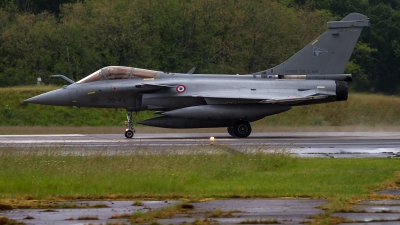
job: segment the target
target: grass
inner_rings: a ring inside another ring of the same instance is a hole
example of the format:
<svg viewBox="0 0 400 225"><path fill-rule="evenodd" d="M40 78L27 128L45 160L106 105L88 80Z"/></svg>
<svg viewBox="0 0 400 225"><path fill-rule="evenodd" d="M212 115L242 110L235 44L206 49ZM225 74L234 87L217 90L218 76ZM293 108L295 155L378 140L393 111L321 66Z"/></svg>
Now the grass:
<svg viewBox="0 0 400 225"><path fill-rule="evenodd" d="M282 224L276 219L269 219L267 220L260 219L256 220L246 220L239 223L240 224Z"/></svg>
<svg viewBox="0 0 400 225"><path fill-rule="evenodd" d="M5 147L0 154L0 197L14 198L22 196L28 196L28 198L43 198L47 196L60 196L72 198L83 197L89 198L114 195L153 196L162 196L166 197L185 196L202 197L206 195L212 196L212 193L230 195L240 194L239 190L245 187L242 183L240 189L232 192L226 187L231 182L243 183L242 175L251 176L253 172L273 170L296 159L281 152L270 154L255 154L237 155L227 154L224 148L216 149L214 155L202 152L192 155L181 155L167 152L163 155L129 154L108 156L104 150L95 155L65 155L62 151L55 149L48 149L41 151L34 149L23 151L10 147ZM217 183L223 181L222 186ZM263 163L254 163L258 160Z"/></svg>
<svg viewBox="0 0 400 225"><path fill-rule="evenodd" d="M4 147L0 151L0 197L6 205L5 199L19 199L23 201L38 199L96 199L119 198L188 198L192 199L211 198L252 197L276 197L349 199L355 196L370 195L374 189L397 187L400 181L399 168L400 159L394 158L362 159L300 158L293 157L282 150L268 153L261 152L240 154L228 154L223 147L216 147L212 153L194 149L190 155L181 155L179 151L154 154L121 153L123 155L108 155L104 150L92 155L83 153L79 155L66 153L56 148L42 149L33 149L21 151L13 147Z"/></svg>
<svg viewBox="0 0 400 225"><path fill-rule="evenodd" d="M3 210L12 210L13 208L9 205L4 204L0 204L0 211Z"/></svg>
<svg viewBox="0 0 400 225"><path fill-rule="evenodd" d="M98 216L96 215L83 215L85 216L81 216L76 219L78 220L98 220Z"/></svg>
<svg viewBox="0 0 400 225"><path fill-rule="evenodd" d="M122 214L114 214L108 219L118 219L129 218L127 219L131 218L132 214L124 213Z"/></svg>
<svg viewBox="0 0 400 225"><path fill-rule="evenodd" d="M76 209L99 208L108 208L107 204L97 204L93 205L85 204L65 203L61 202L65 199L54 197L53 196L53 200L59 201L58 202L50 201L46 201L35 199L30 195L25 195L17 198L3 199L0 200L3 204L0 204L4 207L0 207L0 212L1 210L24 209L47 209L44 211L51 211L55 209Z"/></svg>
<svg viewBox="0 0 400 225"><path fill-rule="evenodd" d="M400 126L400 117L397 116L400 109L400 97L379 95L350 93L348 101L306 106L293 107L290 111L283 113L267 117L254 123L254 125L283 126L365 126L369 127L374 126ZM59 88L58 86L27 86L25 87L14 87L0 88L0 126L70 126L74 127L89 126L115 126L123 128L126 117L125 110L121 109L117 113L112 109L105 109L79 108L47 106L23 103L22 101L29 98L45 92ZM149 111L145 111L138 114L137 122L154 116L153 112Z"/></svg>
<svg viewBox="0 0 400 225"><path fill-rule="evenodd" d="M0 216L0 225L21 225L26 223L20 222L18 222L14 220L9 219L3 216Z"/></svg>
<svg viewBox="0 0 400 225"><path fill-rule="evenodd" d="M27 220L35 219L35 218L29 215L26 216L22 219Z"/></svg>
<svg viewBox="0 0 400 225"><path fill-rule="evenodd" d="M134 206L144 206L144 205L142 201L138 201L138 200L134 202L133 205Z"/></svg>
<svg viewBox="0 0 400 225"><path fill-rule="evenodd" d="M212 211L210 217L213 218L229 218L233 217L232 213L230 212L225 212L219 209L215 209L217 210Z"/></svg>
<svg viewBox="0 0 400 225"><path fill-rule="evenodd" d="M16 147L3 146L0 150L0 205L2 209L19 208L62 208L75 207L61 204L54 204L54 201L92 199L181 199L194 201L204 199L237 197L242 198L274 198L278 197L295 198L329 199L329 203L323 207L325 213L312 217L317 221L312 224L330 224L344 221L330 215L335 212L354 212L352 205L362 199L393 199L399 197L374 194L375 190L400 187L400 158L349 158L345 159L325 158L297 158L282 150L261 149L257 151L240 154L229 153L224 146L215 145L212 149L207 149L203 146L194 147L190 150L191 154L182 154L179 149L161 151L157 154L137 150L131 153L126 152L115 155L108 154L107 149L101 149L94 153L87 154L84 149L78 149L82 154L64 152L56 147L23 149ZM187 212L193 208L184 204L160 210L152 210L147 213L134 213L130 218L132 223L154 222L162 218L168 218L177 213ZM215 218L232 215L215 209L210 215ZM192 224L212 224L213 220L198 220ZM140 205L140 200L133 204ZM124 217L128 215L114 215Z"/></svg>
<svg viewBox="0 0 400 225"><path fill-rule="evenodd" d="M191 223L182 223L183 225L187 224L198 225L215 225L219 224L218 221L213 220L209 218L206 218L202 219L196 219Z"/></svg>
<svg viewBox="0 0 400 225"><path fill-rule="evenodd" d="M165 219L170 218L174 215L179 213L183 213L187 212L187 209L185 209L179 204L171 206L158 210L153 210L149 211L146 213L138 212L134 212L131 217L130 220L132 224L140 224L152 222L154 223L155 222L159 219Z"/></svg>

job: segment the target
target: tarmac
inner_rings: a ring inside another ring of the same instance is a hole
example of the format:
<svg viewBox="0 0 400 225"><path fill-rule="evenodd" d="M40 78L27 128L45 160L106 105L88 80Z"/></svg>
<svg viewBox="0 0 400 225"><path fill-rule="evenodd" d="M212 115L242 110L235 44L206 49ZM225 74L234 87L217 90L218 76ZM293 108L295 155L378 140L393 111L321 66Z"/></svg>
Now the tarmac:
<svg viewBox="0 0 400 225"><path fill-rule="evenodd" d="M280 133L253 133L250 137L242 139L234 138L224 133L189 133L137 134L131 139L127 139L121 134L85 134L45 135L0 135L0 147L16 147L26 149L37 147L42 147L55 146L66 151L81 151L80 148L84 148L87 154L107 150L109 154L118 154L143 150L154 153L162 153L168 150L179 148L184 153L191 153L193 147L202 146L211 146L210 137L214 137L214 146L223 146L235 151L247 151L269 149L283 149L288 151L301 157L331 157L335 158L360 157L400 157L400 132L282 132Z"/></svg>
<svg viewBox="0 0 400 225"><path fill-rule="evenodd" d="M249 224L253 223L284 224L301 224L313 222L313 216L326 213L319 207L328 203L328 200L294 199L225 199L221 200L213 200L202 202L184 203L190 206L187 212L175 215L171 218L167 219L158 219L156 223L163 224L178 224L193 223L197 221L206 221L212 224L235 224L244 223ZM108 207L96 208L74 209L57 209L53 210L35 209L19 209L4 211L0 212L0 215L27 224L60 224L64 225L81 224L97 224L130 223L126 216L136 212L147 212L150 210L155 210L181 203L181 201L140 201L143 205L139 206L135 206L133 201L94 201L70 202L77 205L105 205ZM353 211L341 213L335 213L331 216L339 217L346 220L346 224L371 224L375 225L380 224L387 225L396 224L400 224L400 200L376 200L374 201L363 201L355 205ZM56 204L68 204L65 201Z"/></svg>

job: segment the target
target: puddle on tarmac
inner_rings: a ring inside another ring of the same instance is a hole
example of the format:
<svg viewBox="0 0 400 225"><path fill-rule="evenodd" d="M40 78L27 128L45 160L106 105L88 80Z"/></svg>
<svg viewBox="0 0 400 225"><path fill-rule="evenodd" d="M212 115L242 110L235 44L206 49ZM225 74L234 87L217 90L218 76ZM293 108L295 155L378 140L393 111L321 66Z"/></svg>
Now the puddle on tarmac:
<svg viewBox="0 0 400 225"><path fill-rule="evenodd" d="M324 212L316 207L326 204L329 201L323 200L285 199L231 199L227 200L216 200L204 202L189 203L195 207L186 214L179 214L170 219L159 220L159 224L180 224L184 222L192 223L196 218L200 219L209 218L220 224L227 223L237 223L248 220L263 220L278 221L282 224L297 224L300 222L308 221L309 216L315 215ZM133 206L134 201L105 201L101 202L95 201L86 201L84 202L74 202L74 204L86 204L93 205L106 204L108 208L63 209L50 210L36 209L20 209L5 211L0 213L10 219L23 222L27 224L90 224L102 224L120 222L128 222L128 219L109 219L113 216L127 214L131 214L136 211L141 211L145 212L151 209L158 209L179 203L179 201L141 201L144 206ZM77 220L80 218L85 218L88 220ZM217 216L214 212L218 212ZM25 219L29 217L33 219Z"/></svg>
<svg viewBox="0 0 400 225"><path fill-rule="evenodd" d="M219 224L236 224L245 221L263 221L276 222L282 224L296 224L312 221L308 217L325 212L317 207L328 204L328 200L286 199L226 199L222 200L214 200L203 202L188 203L194 207L186 213L178 214L169 219L163 219L156 221L161 224L174 224L191 223L197 220L206 220ZM144 205L140 206L134 206L134 200L130 201L92 201L70 202L70 204L95 206L96 205L106 205L106 208L57 209L53 210L35 209L21 209L9 210L0 212L1 215L14 220L28 224L89 224L128 223L128 219L124 218L111 219L114 217L129 215L137 211L146 212L150 210L159 209L169 206L181 203L180 201L139 201ZM355 212L349 213L335 213L331 215L344 218L360 224L378 224L373 221L387 221L383 224L400 224L400 200L368 200L354 206ZM394 190L379 191L380 194L390 194L396 196L400 196L400 190Z"/></svg>
<svg viewBox="0 0 400 225"><path fill-rule="evenodd" d="M102 208L58 209L51 210L39 209L18 209L0 212L0 214L10 219L23 222L26 224L61 224L65 225L80 224L101 224L114 223L118 221L122 223L129 221L125 218L111 219L113 216L115 217L127 214L131 214L137 211L146 212L151 209L159 209L179 203L179 201L141 201L144 206L135 206L133 205L135 201L83 201L81 202L71 202L71 204L82 205L107 205L107 208ZM64 201L62 204L66 204Z"/></svg>

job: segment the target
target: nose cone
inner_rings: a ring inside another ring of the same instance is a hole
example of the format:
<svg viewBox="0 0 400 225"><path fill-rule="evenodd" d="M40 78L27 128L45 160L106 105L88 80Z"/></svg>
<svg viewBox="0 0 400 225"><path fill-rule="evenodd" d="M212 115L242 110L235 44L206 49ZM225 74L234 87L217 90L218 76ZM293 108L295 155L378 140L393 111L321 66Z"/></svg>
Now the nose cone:
<svg viewBox="0 0 400 225"><path fill-rule="evenodd" d="M33 97L25 100L22 102L30 103L47 105L62 106L71 106L70 94L68 89L58 89L53 91L52 91Z"/></svg>

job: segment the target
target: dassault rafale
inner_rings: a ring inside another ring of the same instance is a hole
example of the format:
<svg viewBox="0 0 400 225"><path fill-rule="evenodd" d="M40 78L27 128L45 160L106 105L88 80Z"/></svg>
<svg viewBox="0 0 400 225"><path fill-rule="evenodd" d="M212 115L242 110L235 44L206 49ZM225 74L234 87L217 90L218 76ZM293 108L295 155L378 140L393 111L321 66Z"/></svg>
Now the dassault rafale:
<svg viewBox="0 0 400 225"><path fill-rule="evenodd" d="M171 73L130 67L116 66L109 66L101 69L76 82L63 75L56 75L50 76L63 78L70 83L59 89L42 94L28 99L23 102L48 105L103 108L122 108L127 111L126 138L133 138L135 131L133 125L137 113L143 110L154 110L158 116L137 123L145 125L168 128L199 128L226 127L229 134L234 137L243 138L248 137L252 130L250 123L271 115L281 113L297 106L348 100L348 87L347 82L352 80L352 74L344 74L345 68L363 28L369 26L369 19L364 15L357 13L351 13L340 21L327 22L328 30L291 57L286 61L272 68L250 74L240 75L194 74L195 67L186 73Z"/></svg>

